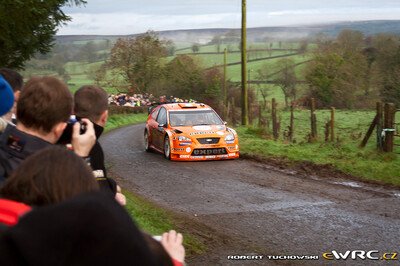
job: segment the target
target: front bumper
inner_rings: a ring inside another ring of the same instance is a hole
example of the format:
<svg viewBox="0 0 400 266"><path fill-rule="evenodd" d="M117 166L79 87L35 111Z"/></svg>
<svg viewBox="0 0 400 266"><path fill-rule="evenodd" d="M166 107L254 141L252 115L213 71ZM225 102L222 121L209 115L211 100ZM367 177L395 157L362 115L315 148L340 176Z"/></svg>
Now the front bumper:
<svg viewBox="0 0 400 266"><path fill-rule="evenodd" d="M223 145L219 144L213 145L200 145L192 143L189 145L187 142L186 145L182 146L182 142L177 141L173 141L171 152L171 160L178 161L196 161L215 160L219 160L234 159L239 158L239 145L236 143ZM207 153L206 150L219 150L218 154ZM193 152L196 150L205 150L205 152ZM219 151L222 149L226 150L223 153Z"/></svg>

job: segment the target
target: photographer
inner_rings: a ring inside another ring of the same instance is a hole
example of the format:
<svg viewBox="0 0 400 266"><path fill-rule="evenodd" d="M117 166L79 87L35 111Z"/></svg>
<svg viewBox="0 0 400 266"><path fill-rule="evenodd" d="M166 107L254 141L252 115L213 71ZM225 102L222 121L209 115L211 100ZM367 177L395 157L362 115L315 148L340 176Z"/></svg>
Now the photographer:
<svg viewBox="0 0 400 266"><path fill-rule="evenodd" d="M8 125L5 131L0 138L0 153L3 155L0 164L0 173L4 173L3 181L0 179L0 185L21 162L34 153L56 143L62 134L67 125L67 122L71 114L73 106L73 99L71 94L66 85L59 80L53 77L36 77L29 80L24 87L22 91L18 102L17 111L18 121L16 127ZM96 140L93 125L88 119L82 119L82 123L86 124L86 130L82 135L80 131L80 124L76 123L73 128L72 145L73 149L77 155L86 159ZM5 158L8 162L3 162Z"/></svg>
<svg viewBox="0 0 400 266"><path fill-rule="evenodd" d="M93 123L96 136L96 142L90 152L91 164L92 169L101 189L107 191L111 191L119 203L125 206L125 197L121 192L119 187L113 179L107 177L107 173L104 160L104 152L98 140L102 133L107 122L108 116L108 95L102 88L95 86L84 86L75 92L74 97L74 111L77 118L86 117L92 121Z"/></svg>

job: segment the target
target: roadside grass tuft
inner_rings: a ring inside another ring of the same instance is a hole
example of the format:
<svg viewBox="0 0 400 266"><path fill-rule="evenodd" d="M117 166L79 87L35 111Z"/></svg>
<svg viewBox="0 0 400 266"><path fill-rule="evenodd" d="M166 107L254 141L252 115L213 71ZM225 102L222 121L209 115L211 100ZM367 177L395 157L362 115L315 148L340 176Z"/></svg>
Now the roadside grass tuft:
<svg viewBox="0 0 400 266"><path fill-rule="evenodd" d="M171 212L167 211L144 199L125 190L123 192L127 199L126 209L131 216L142 230L152 235L160 235L163 233L173 229L182 233L184 235L184 245L188 256L204 253L207 248L204 243L194 236L184 231L182 232L180 230L175 224L180 224Z"/></svg>

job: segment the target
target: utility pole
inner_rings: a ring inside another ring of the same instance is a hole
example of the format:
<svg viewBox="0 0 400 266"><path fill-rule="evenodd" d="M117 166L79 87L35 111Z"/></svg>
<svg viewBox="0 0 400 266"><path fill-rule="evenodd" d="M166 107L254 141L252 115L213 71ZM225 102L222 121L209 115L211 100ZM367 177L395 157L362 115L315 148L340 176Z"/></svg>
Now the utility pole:
<svg viewBox="0 0 400 266"><path fill-rule="evenodd" d="M242 20L241 41L241 61L242 69L241 67L242 89L242 107L241 105L242 111L242 125L248 125L248 100L247 79L247 57L246 53L247 47L247 43L246 38L247 40L246 25L246 0L242 0Z"/></svg>

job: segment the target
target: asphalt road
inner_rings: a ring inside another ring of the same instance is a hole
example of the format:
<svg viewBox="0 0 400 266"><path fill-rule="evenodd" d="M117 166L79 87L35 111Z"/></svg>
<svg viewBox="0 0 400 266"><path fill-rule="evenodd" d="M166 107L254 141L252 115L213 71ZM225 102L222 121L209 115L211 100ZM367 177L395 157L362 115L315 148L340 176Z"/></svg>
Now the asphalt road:
<svg viewBox="0 0 400 266"><path fill-rule="evenodd" d="M279 171L268 165L247 160L196 162L168 162L161 154L144 152L143 136L144 124L127 127L113 131L102 137L101 141L112 172L123 179L123 184L154 202L187 216L237 241L237 245L232 244L224 248L223 243L198 260L193 260L191 265L200 265L209 259L211 264L229 265L272 264L265 256L272 255L316 255L320 257L318 261L278 261L279 264L313 264L364 265L368 264L376 265L377 261L365 260L328 261L321 257L323 253L335 250L343 253L349 250L378 250L380 255L386 252L400 252L400 191L344 180L302 176ZM228 255L264 255L262 260L248 262L228 260Z"/></svg>

